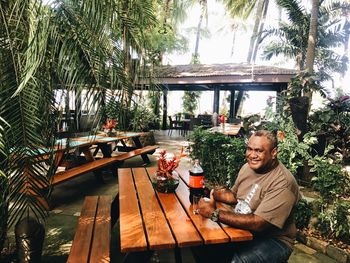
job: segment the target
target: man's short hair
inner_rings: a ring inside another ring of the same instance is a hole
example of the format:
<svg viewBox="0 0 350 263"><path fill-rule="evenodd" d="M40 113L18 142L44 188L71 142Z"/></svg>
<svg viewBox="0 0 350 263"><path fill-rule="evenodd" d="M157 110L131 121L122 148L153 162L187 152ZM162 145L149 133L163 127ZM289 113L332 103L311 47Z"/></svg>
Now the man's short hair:
<svg viewBox="0 0 350 263"><path fill-rule="evenodd" d="M266 137L269 141L271 146L271 150L277 147L278 146L278 142L277 135L275 132L267 131L269 130L259 130L257 131L250 136Z"/></svg>

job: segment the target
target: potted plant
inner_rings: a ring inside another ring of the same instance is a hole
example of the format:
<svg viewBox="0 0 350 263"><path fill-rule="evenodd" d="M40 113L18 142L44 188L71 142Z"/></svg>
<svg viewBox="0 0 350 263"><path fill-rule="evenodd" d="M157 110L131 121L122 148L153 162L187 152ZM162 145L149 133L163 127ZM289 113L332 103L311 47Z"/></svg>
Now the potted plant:
<svg viewBox="0 0 350 263"><path fill-rule="evenodd" d="M102 127L103 131L109 136L115 136L116 134L116 129L115 129L118 123L115 119L107 119L105 124Z"/></svg>
<svg viewBox="0 0 350 263"><path fill-rule="evenodd" d="M299 138L301 139L303 135L307 132L307 119L310 108L310 99L307 95L314 91L322 91L319 81L317 76L306 71L300 71L295 77L291 78L291 82L289 83L288 88L285 93L287 97L290 108L293 121L298 129L299 131ZM325 95L323 92L321 95Z"/></svg>
<svg viewBox="0 0 350 263"><path fill-rule="evenodd" d="M179 174L174 170L178 167L182 152L178 158L175 154L171 157L167 155L166 150L161 150L157 165L158 168L152 179L152 183L154 187L158 192L165 193L171 193L175 191L178 186L179 182Z"/></svg>

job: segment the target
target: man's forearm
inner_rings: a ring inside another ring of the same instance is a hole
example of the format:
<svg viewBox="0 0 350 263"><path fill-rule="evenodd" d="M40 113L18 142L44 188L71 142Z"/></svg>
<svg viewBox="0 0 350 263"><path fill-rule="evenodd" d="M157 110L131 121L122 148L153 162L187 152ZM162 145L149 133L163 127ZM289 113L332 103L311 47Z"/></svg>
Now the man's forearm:
<svg viewBox="0 0 350 263"><path fill-rule="evenodd" d="M220 210L218 217L218 221L226 224L230 226L242 229L259 232L264 230L268 227L271 225L266 221L260 217L253 214L244 215L240 214L237 214L233 212Z"/></svg>
<svg viewBox="0 0 350 263"><path fill-rule="evenodd" d="M237 201L232 191L231 191L227 189L224 190L214 191L214 194L213 194L215 201L224 203L232 205L237 203Z"/></svg>

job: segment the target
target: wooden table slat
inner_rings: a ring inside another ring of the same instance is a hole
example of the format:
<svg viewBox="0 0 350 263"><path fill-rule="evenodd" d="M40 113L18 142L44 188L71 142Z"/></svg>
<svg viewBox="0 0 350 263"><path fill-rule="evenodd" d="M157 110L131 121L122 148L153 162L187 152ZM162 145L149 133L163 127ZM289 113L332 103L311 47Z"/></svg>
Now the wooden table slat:
<svg viewBox="0 0 350 263"><path fill-rule="evenodd" d="M91 249L90 259L90 263L105 263L110 262L110 258L109 252L110 243L111 223L111 210L110 206L106 207L100 204L112 204L112 196L99 196L99 204L97 210L95 222L94 232L94 236Z"/></svg>
<svg viewBox="0 0 350 263"><path fill-rule="evenodd" d="M135 182L138 192L139 201L141 205L143 218L146 229L149 245L150 249L156 249L175 248L176 243L173 237L169 226L167 222L163 212L155 195L153 187L144 168L133 168Z"/></svg>
<svg viewBox="0 0 350 263"><path fill-rule="evenodd" d="M176 191L176 193L182 204L191 218L196 227L203 238L205 244L211 244L218 243L229 242L230 239L220 226L220 225L212 221L197 214L197 215L193 214L192 206L189 200L189 190L187 185L180 179L180 183Z"/></svg>
<svg viewBox="0 0 350 263"><path fill-rule="evenodd" d="M157 195L164 210L166 217L175 236L175 238L179 247L191 246L200 245L204 243L201 237L194 226L191 220L187 214L184 210L181 204L174 194L169 194L156 192ZM149 174L151 175L156 171L157 167L152 167L147 169Z"/></svg>
<svg viewBox="0 0 350 263"><path fill-rule="evenodd" d="M90 251L90 242L93 232L94 222L94 218L96 213L97 203L97 199L90 196L87 196L84 203L82 211L83 211L79 218L79 221L73 243L70 253L71 257L66 261L69 263L71 258L76 262L88 262L88 253L81 253L81 251Z"/></svg>
<svg viewBox="0 0 350 263"><path fill-rule="evenodd" d="M239 241L252 240L253 238L253 236L251 232L250 231L234 228L225 224L221 224L223 223L220 224L227 235L229 236L231 241ZM188 182L189 180L189 171L183 167L181 167L181 166L177 169L180 175L180 177L185 181L183 182Z"/></svg>
<svg viewBox="0 0 350 263"><path fill-rule="evenodd" d="M119 200L120 216L120 220L121 252L140 251L147 250L147 244L146 237L144 233L143 225L141 216L138 205L136 194L132 177L130 174L130 168L124 168L118 170L118 179L119 185L123 185L119 189Z"/></svg>

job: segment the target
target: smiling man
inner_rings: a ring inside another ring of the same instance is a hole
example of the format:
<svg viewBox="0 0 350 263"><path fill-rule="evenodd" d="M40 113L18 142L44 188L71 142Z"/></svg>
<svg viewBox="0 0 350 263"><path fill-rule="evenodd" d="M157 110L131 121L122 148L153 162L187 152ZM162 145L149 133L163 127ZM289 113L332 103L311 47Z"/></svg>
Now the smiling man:
<svg viewBox="0 0 350 263"><path fill-rule="evenodd" d="M220 262L250 262L254 263L261 262L287 262L292 251L296 233L296 229L293 218L293 209L300 198L299 188L294 177L277 158L278 149L276 135L268 131L262 130L253 134L249 139L246 151L246 158L247 162L241 169L231 190L221 191L212 191L210 201L201 200L199 204L199 212L202 216L210 218L216 222L221 222L237 228L251 230L254 236L252 241L216 246L204 246L193 250L197 262L211 262L219 256ZM233 211L219 208L218 202L234 207Z"/></svg>

